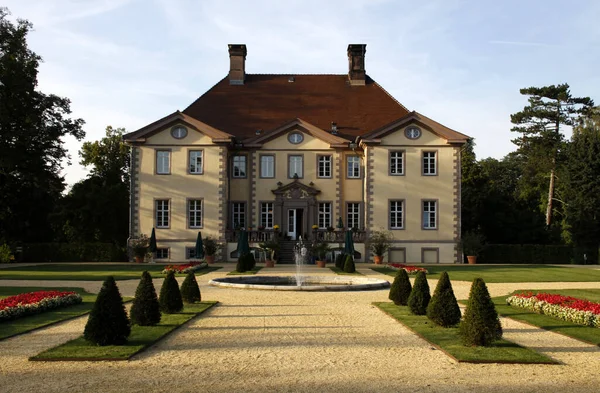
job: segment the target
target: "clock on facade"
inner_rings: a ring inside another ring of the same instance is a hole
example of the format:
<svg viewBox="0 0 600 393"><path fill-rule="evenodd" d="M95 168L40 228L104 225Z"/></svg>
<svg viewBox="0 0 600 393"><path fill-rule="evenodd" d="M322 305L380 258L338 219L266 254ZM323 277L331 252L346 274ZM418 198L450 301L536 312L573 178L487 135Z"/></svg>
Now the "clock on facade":
<svg viewBox="0 0 600 393"><path fill-rule="evenodd" d="M174 138L179 139L180 139L184 138L187 134L187 130L185 127L181 126L176 126L171 129L171 134Z"/></svg>
<svg viewBox="0 0 600 393"><path fill-rule="evenodd" d="M409 127L405 130L405 134L408 139L416 139L420 137L421 135L421 130L417 127L412 126L414 127Z"/></svg>
<svg viewBox="0 0 600 393"><path fill-rule="evenodd" d="M301 133L297 132L292 132L294 133L289 134L288 139L290 143L294 144L298 144L302 142L303 140L303 136Z"/></svg>

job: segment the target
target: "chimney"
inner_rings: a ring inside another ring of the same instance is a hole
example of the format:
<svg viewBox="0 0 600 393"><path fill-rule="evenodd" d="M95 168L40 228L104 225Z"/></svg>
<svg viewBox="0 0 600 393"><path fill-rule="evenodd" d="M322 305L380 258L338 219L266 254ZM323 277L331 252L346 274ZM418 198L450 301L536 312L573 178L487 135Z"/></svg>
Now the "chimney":
<svg viewBox="0 0 600 393"><path fill-rule="evenodd" d="M229 77L230 85L243 85L245 78L245 60L247 52L246 45L244 44L228 44L229 49L230 63Z"/></svg>
<svg viewBox="0 0 600 393"><path fill-rule="evenodd" d="M365 62L366 44L350 44L347 51L348 55L349 65L349 71L348 75L351 86L364 86L366 78L365 66Z"/></svg>

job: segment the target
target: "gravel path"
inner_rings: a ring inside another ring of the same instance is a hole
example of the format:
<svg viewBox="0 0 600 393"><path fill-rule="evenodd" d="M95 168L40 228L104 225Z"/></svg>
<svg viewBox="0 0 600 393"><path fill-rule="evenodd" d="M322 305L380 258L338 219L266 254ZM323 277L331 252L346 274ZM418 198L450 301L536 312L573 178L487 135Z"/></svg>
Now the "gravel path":
<svg viewBox="0 0 600 393"><path fill-rule="evenodd" d="M478 392L598 392L600 384L600 348L510 320L502 320L506 338L531 347L564 363L560 365L486 365L458 364L371 305L372 301L387 301L387 291L328 293L295 293L225 289L206 286L209 279L224 276L224 270L198 277L204 300L217 300L221 303L130 362L27 362L28 357L81 335L87 316L0 342L0 384L2 392L61 392L68 391L103 392L198 391L221 392ZM487 285L493 297L521 288L600 288L600 283L515 283ZM16 281L0 281L0 285L80 286L95 292L100 288L100 282ZM467 298L471 283L455 281L453 285L458 298ZM118 282L122 294L132 296L137 285L136 280ZM369 276L390 278L366 269L360 269ZM313 268L306 273L323 275L325 270ZM156 280L157 291L162 280ZM432 290L437 282L430 280Z"/></svg>

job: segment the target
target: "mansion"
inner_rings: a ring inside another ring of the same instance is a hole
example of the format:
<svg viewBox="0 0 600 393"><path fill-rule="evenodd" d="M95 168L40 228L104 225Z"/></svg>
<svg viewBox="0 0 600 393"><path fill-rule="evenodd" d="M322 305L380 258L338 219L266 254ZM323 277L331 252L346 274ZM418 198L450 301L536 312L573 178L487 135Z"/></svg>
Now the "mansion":
<svg viewBox="0 0 600 393"><path fill-rule="evenodd" d="M364 72L366 45L348 45L348 73L340 75L246 74L245 69L247 50L246 45L229 45L230 68L228 75L181 112L177 111L123 137L131 149L131 189L130 238L149 233L155 228L158 247L157 260L182 261L192 259L197 233L214 238L225 245L221 253L221 260L236 260L236 230L243 228L249 231L251 246L276 236L289 243L300 237L330 242L336 248L345 229L353 229L357 262L372 261L367 241L372 230L387 230L393 235L392 245L383 261L403 263L462 263L458 247L460 236L461 187L460 169L461 149L469 137L451 129L415 111L410 112Z"/></svg>

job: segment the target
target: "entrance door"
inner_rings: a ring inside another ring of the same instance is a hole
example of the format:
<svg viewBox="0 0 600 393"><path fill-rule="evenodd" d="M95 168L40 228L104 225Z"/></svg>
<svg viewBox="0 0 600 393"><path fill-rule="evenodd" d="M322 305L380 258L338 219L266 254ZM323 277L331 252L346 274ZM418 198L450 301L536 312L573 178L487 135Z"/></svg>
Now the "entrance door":
<svg viewBox="0 0 600 393"><path fill-rule="evenodd" d="M296 240L297 238L297 230L296 232L297 226L297 209L289 209L288 212L288 225L287 234L290 238L292 240Z"/></svg>

